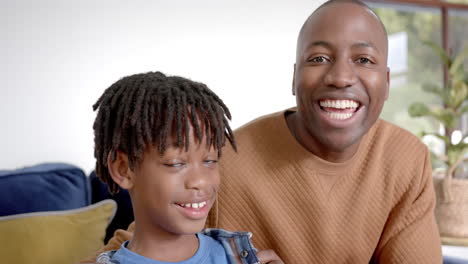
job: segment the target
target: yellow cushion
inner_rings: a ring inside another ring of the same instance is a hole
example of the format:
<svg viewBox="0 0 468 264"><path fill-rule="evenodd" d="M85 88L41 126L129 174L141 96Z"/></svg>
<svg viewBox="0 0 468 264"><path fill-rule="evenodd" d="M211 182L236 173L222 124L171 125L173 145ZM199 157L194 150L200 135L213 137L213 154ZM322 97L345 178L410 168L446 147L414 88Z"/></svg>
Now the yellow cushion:
<svg viewBox="0 0 468 264"><path fill-rule="evenodd" d="M29 213L0 217L0 249L1 263L23 263L46 264L68 264L75 263L93 253L103 246L103 240L105 236L105 230L115 214L117 206L113 200L108 199L92 205L74 210L43 212Z"/></svg>
<svg viewBox="0 0 468 264"><path fill-rule="evenodd" d="M460 246L468 247L468 238L459 238L451 237L441 236L441 240L443 245L447 245Z"/></svg>

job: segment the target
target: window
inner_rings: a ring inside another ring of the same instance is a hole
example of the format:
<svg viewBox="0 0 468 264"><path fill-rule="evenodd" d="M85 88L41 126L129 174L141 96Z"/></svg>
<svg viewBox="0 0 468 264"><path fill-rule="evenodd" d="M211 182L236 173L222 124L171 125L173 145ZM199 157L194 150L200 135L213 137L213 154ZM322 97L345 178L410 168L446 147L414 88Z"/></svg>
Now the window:
<svg viewBox="0 0 468 264"><path fill-rule="evenodd" d="M422 41L432 41L452 52L460 52L464 47L468 47L468 0L451 0L446 2L437 0L390 0L380 1L365 1L379 16L386 27L389 35L389 65L391 72L390 97L385 106L382 113L382 118L405 128L416 134L422 131L438 131L440 125L426 118L417 119L409 117L407 110L411 103L417 101L428 103L437 102L438 98L422 91L421 86L426 83L434 83L442 86L445 79L443 66L439 58L430 47L424 45ZM468 129L468 122L462 122L462 129L465 134ZM464 65L468 64L468 57Z"/></svg>
<svg viewBox="0 0 468 264"><path fill-rule="evenodd" d="M399 125L409 130L414 133L418 133L422 131L434 131L438 128L436 124L427 119L415 119L410 117L407 110L411 103L418 101L429 103L436 101L436 97L422 91L421 87L423 83L429 82L442 85L443 81L443 69L438 57L435 55L430 47L423 44L423 40L435 42L440 45L442 42L441 35L437 33L441 31L441 15L440 10L432 8L422 7L412 7L390 4L375 4L370 5L380 18L386 27L389 37L389 58L388 62L390 69L391 76L390 89L390 96L384 107L382 114L382 118L388 121Z"/></svg>

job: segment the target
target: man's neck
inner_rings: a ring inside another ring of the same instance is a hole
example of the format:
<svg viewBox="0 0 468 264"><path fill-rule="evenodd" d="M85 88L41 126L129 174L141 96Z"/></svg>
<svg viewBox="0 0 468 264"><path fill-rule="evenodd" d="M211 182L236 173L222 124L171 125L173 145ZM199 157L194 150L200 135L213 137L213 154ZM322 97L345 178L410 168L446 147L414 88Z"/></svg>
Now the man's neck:
<svg viewBox="0 0 468 264"><path fill-rule="evenodd" d="M332 150L328 147L321 144L317 140L313 138L304 126L299 119L298 111L285 114L286 123L290 132L297 142L310 152L315 155L322 159L330 162L339 163L347 161L352 158L357 151L358 150L360 141L354 144L348 148L344 150L340 151L336 151Z"/></svg>

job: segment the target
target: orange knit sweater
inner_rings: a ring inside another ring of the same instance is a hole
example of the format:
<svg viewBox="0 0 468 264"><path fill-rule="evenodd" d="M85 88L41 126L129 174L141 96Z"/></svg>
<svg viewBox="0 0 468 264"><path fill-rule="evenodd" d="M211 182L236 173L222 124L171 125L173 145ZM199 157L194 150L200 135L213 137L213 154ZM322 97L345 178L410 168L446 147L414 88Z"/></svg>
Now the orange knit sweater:
<svg viewBox="0 0 468 264"><path fill-rule="evenodd" d="M288 129L283 112L279 112L255 120L238 129L235 134L239 149L237 155L228 147L224 149L222 161L222 183L217 203L210 213L207 225L230 230L243 230L253 232L253 244L259 249L273 248L287 264L332 263L442 263L440 240L433 212L435 201L428 150L418 138L406 131L382 120L378 121L364 137L357 152L350 161L338 164L325 161L307 151L294 139ZM105 249L118 248L121 242L131 237L131 231L119 231Z"/></svg>

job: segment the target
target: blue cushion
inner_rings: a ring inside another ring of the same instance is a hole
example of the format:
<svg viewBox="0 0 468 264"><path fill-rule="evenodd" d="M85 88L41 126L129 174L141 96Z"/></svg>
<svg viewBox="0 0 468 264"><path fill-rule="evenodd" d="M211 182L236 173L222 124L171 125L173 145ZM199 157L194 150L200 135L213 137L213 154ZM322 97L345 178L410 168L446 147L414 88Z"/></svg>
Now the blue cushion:
<svg viewBox="0 0 468 264"><path fill-rule="evenodd" d="M455 257L445 256L443 258L443 264L468 264L468 260L460 259Z"/></svg>
<svg viewBox="0 0 468 264"><path fill-rule="evenodd" d="M89 205L91 201L89 182L83 171L79 168L72 165L61 163L45 163L34 166L15 170L4 171L0 171L0 216L43 211L51 211L75 209Z"/></svg>

